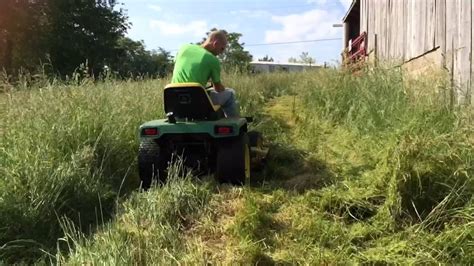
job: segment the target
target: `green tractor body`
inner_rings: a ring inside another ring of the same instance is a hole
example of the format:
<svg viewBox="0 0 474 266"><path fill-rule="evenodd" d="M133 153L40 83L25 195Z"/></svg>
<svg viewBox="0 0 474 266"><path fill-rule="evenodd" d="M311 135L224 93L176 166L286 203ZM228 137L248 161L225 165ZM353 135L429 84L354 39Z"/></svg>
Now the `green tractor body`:
<svg viewBox="0 0 474 266"><path fill-rule="evenodd" d="M219 181L235 184L243 184L250 178L251 156L251 146L257 146L261 144L261 136L255 132L248 132L248 123L252 118L226 118L220 107L213 105L206 91L199 83L184 83L182 84L170 84L164 89L165 112L168 118L150 121L143 124L139 127L140 144L138 158L139 173L143 188L148 189L154 179L160 182L165 182L167 178L167 172L170 162L180 159L185 167L190 169L197 175L213 173Z"/></svg>
<svg viewBox="0 0 474 266"><path fill-rule="evenodd" d="M237 119L227 118L223 118L215 121L195 121L177 120L176 123L169 123L167 119L162 119L150 121L145 123L140 126L140 137L142 141L150 138L157 139L164 135L177 134L208 134L210 137L218 139L238 136L241 130L246 128L247 124L247 120L244 118ZM156 129L156 135L151 134L155 132L154 129ZM150 135L146 135L146 131L150 133Z"/></svg>

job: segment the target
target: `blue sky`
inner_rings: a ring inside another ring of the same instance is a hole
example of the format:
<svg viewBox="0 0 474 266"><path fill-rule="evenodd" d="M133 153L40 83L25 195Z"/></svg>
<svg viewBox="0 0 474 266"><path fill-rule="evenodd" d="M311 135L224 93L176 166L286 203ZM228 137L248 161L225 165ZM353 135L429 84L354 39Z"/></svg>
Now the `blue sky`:
<svg viewBox="0 0 474 266"><path fill-rule="evenodd" d="M315 42L307 42L279 45L273 43L307 41L323 39L342 38L342 29L331 26L340 22L352 0L218 0L120 0L129 17L129 21L133 24L128 31L128 36L135 40L143 40L148 50L161 47L175 55L176 51L182 44L200 41L211 28L225 29L229 32L237 32L242 34L241 41L247 44L243 47L254 56L254 60L267 55L282 63L287 62L290 57L298 58L302 52L308 52L311 57L315 58L317 63L329 62L333 64L340 59L340 53L342 49L342 40Z"/></svg>

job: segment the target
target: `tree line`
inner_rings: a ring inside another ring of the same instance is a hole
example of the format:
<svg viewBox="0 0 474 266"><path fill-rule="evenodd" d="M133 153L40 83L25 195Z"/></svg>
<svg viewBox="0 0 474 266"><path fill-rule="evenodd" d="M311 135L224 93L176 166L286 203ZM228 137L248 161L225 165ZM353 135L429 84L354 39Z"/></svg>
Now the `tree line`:
<svg viewBox="0 0 474 266"><path fill-rule="evenodd" d="M65 77L79 70L93 77L97 77L104 73L113 73L118 76L127 78L142 75L161 77L166 75L172 71L173 63L173 58L169 52L162 48L154 50L146 50L143 41L136 41L126 37L127 31L131 26L125 11L120 7L120 3L116 0L0 0L0 69L13 76L20 71L37 72L40 65L42 71L56 76ZM241 72L248 71L252 56L242 48L244 44L239 42L240 33L229 33L229 48L221 57L227 70L236 69Z"/></svg>
<svg viewBox="0 0 474 266"><path fill-rule="evenodd" d="M170 71L171 59L170 53L162 49L149 51L145 49L143 42L132 40L124 35L131 26L123 9L116 8L118 4L116 0L1 0L0 5L0 68L13 75L21 70L33 72L41 65L49 73L61 76L71 75L82 65L89 75L97 77L106 70L112 71L122 77L141 75L162 76Z"/></svg>

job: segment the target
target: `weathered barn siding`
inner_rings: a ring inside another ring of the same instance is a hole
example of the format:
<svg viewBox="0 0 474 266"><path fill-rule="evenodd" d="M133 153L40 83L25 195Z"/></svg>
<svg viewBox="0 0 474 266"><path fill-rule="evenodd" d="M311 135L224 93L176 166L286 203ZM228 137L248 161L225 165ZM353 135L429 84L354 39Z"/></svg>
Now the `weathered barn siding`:
<svg viewBox="0 0 474 266"><path fill-rule="evenodd" d="M441 50L444 55L446 52L446 0L436 0L435 19L436 23L435 36L435 47L440 47Z"/></svg>
<svg viewBox="0 0 474 266"><path fill-rule="evenodd" d="M367 49L370 57L376 57L376 59L398 63L410 62L431 52L442 55L433 58L440 61L436 63L447 69L452 76L453 82L456 89L456 95L459 102L473 102L473 95L472 85L474 81L474 63L472 59L472 53L474 49L473 37L474 33L473 25L474 5L472 0L360 0L360 32L367 32L368 36Z"/></svg>

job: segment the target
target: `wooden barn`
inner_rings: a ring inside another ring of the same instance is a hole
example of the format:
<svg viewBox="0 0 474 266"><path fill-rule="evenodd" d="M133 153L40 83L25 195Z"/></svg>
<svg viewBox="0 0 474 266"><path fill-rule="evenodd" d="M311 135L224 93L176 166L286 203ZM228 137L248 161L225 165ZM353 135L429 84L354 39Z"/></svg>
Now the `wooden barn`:
<svg viewBox="0 0 474 266"><path fill-rule="evenodd" d="M474 64L472 59L474 30L474 4L472 0L354 0L343 19L344 25L344 44L348 60L368 60L376 63L382 61L401 66L408 71L422 73L433 67L447 70L452 80L455 101L459 103L473 103Z"/></svg>

